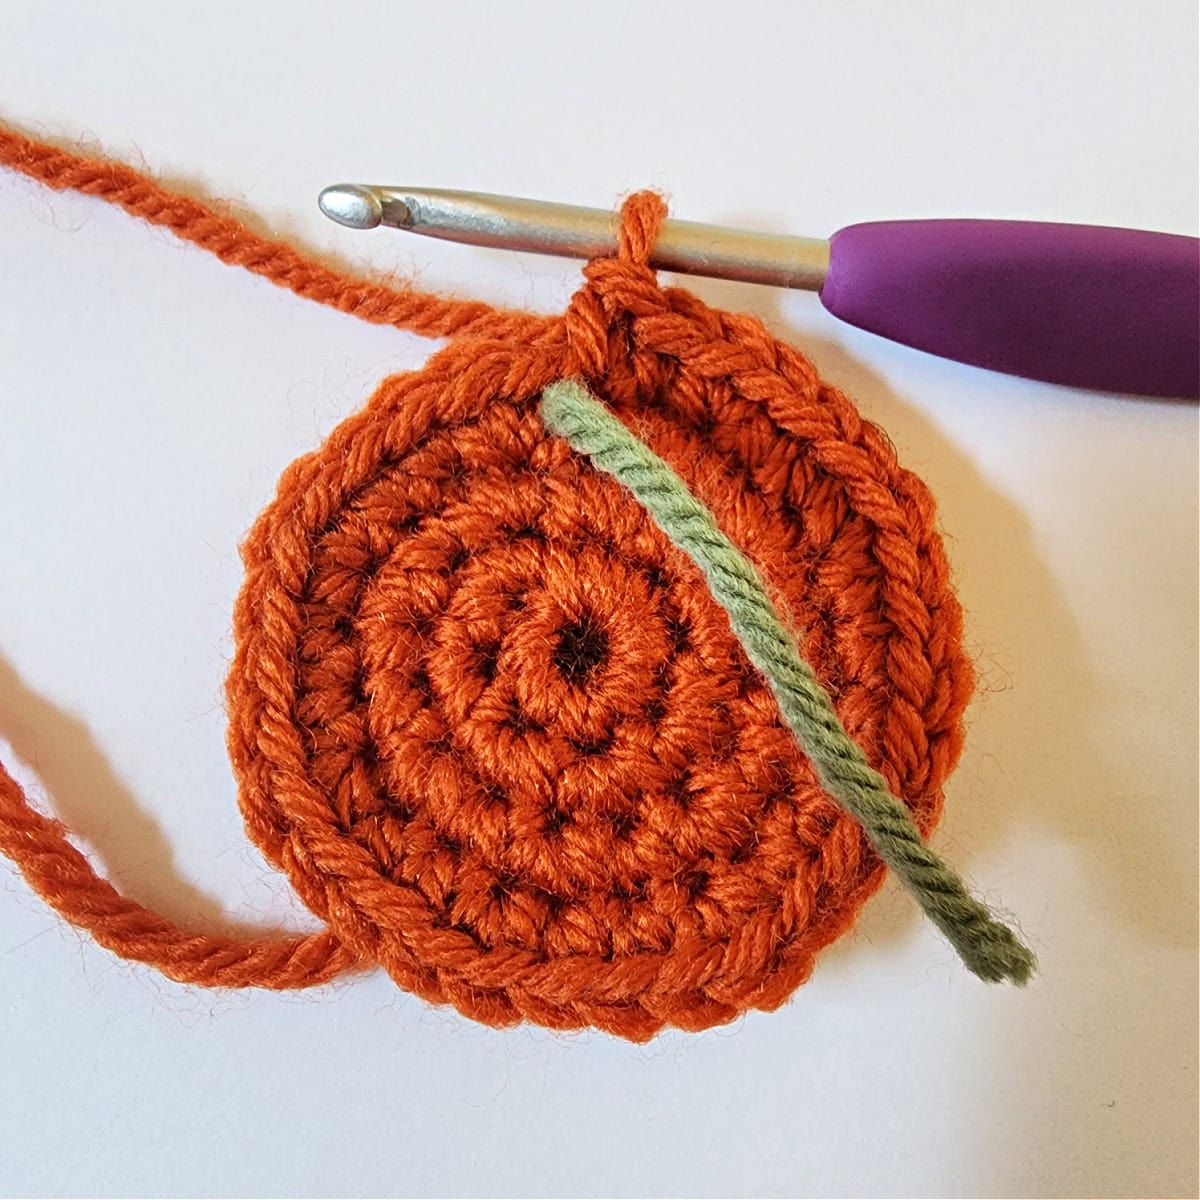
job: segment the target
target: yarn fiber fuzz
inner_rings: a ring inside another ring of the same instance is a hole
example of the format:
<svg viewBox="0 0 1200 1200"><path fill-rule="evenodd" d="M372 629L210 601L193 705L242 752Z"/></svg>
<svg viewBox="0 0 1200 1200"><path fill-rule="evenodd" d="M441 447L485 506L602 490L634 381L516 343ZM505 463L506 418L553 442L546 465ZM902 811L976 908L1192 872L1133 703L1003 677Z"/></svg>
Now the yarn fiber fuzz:
<svg viewBox="0 0 1200 1200"><path fill-rule="evenodd" d="M783 1003L810 975L817 953L850 927L884 872L861 827L826 794L695 565L662 534L633 497L544 428L537 399L554 380L577 378L677 472L764 577L846 728L926 835L940 816L943 784L959 756L972 673L962 648L962 623L927 487L899 465L888 439L796 349L774 338L757 320L712 309L686 290L662 287L646 263L666 207L652 192L630 197L622 211L619 256L588 262L583 285L560 317L506 313L346 279L127 169L83 160L0 131L0 160L52 185L94 192L292 290L368 318L453 338L418 371L391 377L313 453L290 465L243 545L246 576L234 617L237 650L228 679L229 747L247 831L323 925L315 934L245 941L181 930L113 890L0 767L0 846L59 911L119 954L151 963L172 978L216 986L302 987L377 963L404 989L494 1026L525 1020L560 1030L591 1026L640 1041L667 1025L695 1031Z"/></svg>

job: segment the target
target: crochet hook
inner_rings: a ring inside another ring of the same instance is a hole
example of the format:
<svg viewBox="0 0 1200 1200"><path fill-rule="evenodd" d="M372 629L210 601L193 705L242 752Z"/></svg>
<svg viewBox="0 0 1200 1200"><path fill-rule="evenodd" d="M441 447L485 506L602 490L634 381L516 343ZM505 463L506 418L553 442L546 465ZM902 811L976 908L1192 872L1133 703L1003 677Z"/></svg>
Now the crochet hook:
<svg viewBox="0 0 1200 1200"><path fill-rule="evenodd" d="M816 291L826 309L839 319L891 340L946 358L1014 375L1083 388L1143 395L1195 398L1200 394L1200 241L1192 237L1132 229L1026 221L955 219L881 221L847 226L826 240L753 232L667 218L662 225L650 262L651 267L682 273ZM324 214L356 230L385 226L474 245L582 258L616 253L616 214L609 211L464 191L340 184L322 190L318 202Z"/></svg>

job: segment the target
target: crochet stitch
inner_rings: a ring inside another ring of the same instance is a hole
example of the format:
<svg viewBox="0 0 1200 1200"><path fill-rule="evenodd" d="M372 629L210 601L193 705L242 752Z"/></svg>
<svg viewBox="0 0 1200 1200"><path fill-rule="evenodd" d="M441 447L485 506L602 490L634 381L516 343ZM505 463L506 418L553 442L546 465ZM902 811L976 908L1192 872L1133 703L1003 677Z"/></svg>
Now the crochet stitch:
<svg viewBox="0 0 1200 1200"><path fill-rule="evenodd" d="M640 1040L668 1025L697 1030L782 1003L810 975L816 954L847 929L882 879L884 866L861 827L826 791L697 569L632 496L542 426L538 397L554 381L576 377L684 480L725 536L753 562L803 638L801 649L861 753L926 836L940 815L943 784L958 757L972 674L961 647L961 621L927 487L899 466L888 440L795 349L773 338L757 320L711 309L686 290L662 287L646 263L666 206L651 192L630 197L622 209L618 256L590 262L565 314L541 318L348 278L125 166L72 154L0 128L0 163L52 186L91 193L303 296L370 320L452 340L419 371L391 377L314 452L290 464L242 548L247 573L233 619L237 649L228 679L229 747L247 832L323 924L317 933L246 940L184 930L115 891L0 766L0 846L53 908L115 953L150 964L173 979L210 986L306 987L378 963L405 989L495 1026L526 1020L561 1029L591 1026Z"/></svg>

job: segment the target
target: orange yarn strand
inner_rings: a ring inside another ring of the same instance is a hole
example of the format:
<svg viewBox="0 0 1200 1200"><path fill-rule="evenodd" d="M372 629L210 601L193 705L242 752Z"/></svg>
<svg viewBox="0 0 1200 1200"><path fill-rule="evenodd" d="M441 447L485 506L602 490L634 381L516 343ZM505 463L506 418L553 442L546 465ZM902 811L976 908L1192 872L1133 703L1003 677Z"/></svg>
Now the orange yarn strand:
<svg viewBox="0 0 1200 1200"><path fill-rule="evenodd" d="M183 932L166 919L117 893L110 883L98 877L82 854L68 842L62 825L31 808L18 785L0 763L0 849L19 866L30 886L69 922L88 932L99 944L122 957L149 964L179 982L228 987L258 986L279 989L310 986L331 979L352 965L353 961L330 932L280 939L242 940Z"/></svg>
<svg viewBox="0 0 1200 1200"><path fill-rule="evenodd" d="M50 186L92 193L304 296L369 320L454 339L418 372L391 377L313 453L290 465L242 548L247 573L233 618L237 650L228 679L229 747L247 832L326 928L316 935L246 941L188 933L117 893L0 768L0 846L53 908L109 949L188 983L295 988L378 963L405 989L495 1026L526 1020L558 1029L592 1026L641 1040L666 1025L696 1030L780 1004L810 975L816 954L848 928L884 873L861 828L828 797L694 566L656 527L638 503L542 427L536 400L550 382L576 376L675 470L765 578L848 731L927 835L941 812L943 784L958 758L972 675L961 648L961 619L927 488L898 464L888 440L795 349L773 338L756 319L712 310L687 291L662 287L646 264L666 207L650 192L625 203L618 256L590 262L564 316L510 313L348 278L118 164L83 158L0 129L0 162Z"/></svg>
<svg viewBox="0 0 1200 1200"><path fill-rule="evenodd" d="M181 240L193 243L229 265L239 266L301 296L372 323L393 325L424 336L517 336L537 326L539 319L526 313L505 312L482 302L454 300L412 290L399 290L342 275L283 242L260 236L233 217L220 214L197 199L171 191L125 164L98 158L83 157L0 127L0 164L58 191L72 190L104 200L153 225L165 227Z"/></svg>

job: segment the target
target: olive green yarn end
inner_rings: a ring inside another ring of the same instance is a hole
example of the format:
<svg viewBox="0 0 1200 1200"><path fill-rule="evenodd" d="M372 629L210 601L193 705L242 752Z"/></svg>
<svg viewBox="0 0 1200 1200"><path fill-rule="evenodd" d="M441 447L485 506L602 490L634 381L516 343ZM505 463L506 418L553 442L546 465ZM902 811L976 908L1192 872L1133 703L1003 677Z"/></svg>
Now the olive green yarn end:
<svg viewBox="0 0 1200 1200"><path fill-rule="evenodd" d="M891 793L884 778L872 768L839 719L829 697L772 604L759 572L719 529L714 518L669 465L649 449L579 383L560 380L542 392L541 415L546 428L628 489L644 507L662 532L698 566L753 665L765 676L786 723L815 767L823 787L862 826L882 860L899 876L972 973L989 982L1026 983L1036 968L1035 955L969 891L960 876L925 844L905 805Z"/></svg>

